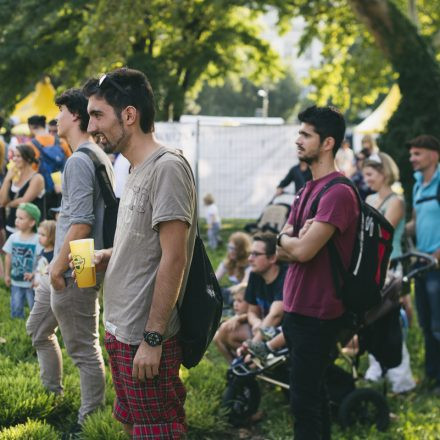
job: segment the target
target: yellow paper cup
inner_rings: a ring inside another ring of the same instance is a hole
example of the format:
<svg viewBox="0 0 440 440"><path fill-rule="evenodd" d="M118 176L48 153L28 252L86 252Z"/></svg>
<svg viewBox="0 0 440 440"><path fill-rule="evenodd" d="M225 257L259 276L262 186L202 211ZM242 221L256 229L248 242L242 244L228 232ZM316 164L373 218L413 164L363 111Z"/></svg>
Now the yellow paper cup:
<svg viewBox="0 0 440 440"><path fill-rule="evenodd" d="M95 265L93 260L94 250L94 239L82 239L78 240L70 241L70 248L78 287L83 288L96 286L96 274Z"/></svg>
<svg viewBox="0 0 440 440"><path fill-rule="evenodd" d="M51 176L54 184L57 185L61 185L62 181L62 176L60 171L55 172L51 173Z"/></svg>

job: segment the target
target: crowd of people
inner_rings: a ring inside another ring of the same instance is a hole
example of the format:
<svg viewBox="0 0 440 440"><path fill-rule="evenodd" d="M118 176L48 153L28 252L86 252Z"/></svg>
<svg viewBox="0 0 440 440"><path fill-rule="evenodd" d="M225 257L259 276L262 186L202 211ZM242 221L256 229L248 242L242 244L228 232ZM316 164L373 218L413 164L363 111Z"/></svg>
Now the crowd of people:
<svg viewBox="0 0 440 440"><path fill-rule="evenodd" d="M62 357L56 331L59 327L67 352L79 370L81 395L76 431L80 431L87 416L103 405L105 387L104 364L98 329L100 314L98 292L103 286L105 338L116 397L113 414L132 438L184 438L187 429L184 411L185 389L179 375L182 351L178 336L180 324L176 305L181 301L191 261L197 229L197 197L189 166L181 154L160 144L154 136L154 96L147 78L139 71L123 68L87 81L82 89L69 89L55 99L60 111L54 126L38 115L28 119L31 136L26 142L11 142L3 157L9 159L0 190L5 284L11 288L11 317L24 319L26 301L30 312L25 326L37 353L42 384L54 394L63 394ZM290 353L290 397L296 439L330 439L330 419L324 378L338 334L344 323L345 310L334 283L327 243L332 240L346 269L353 253L360 210L355 192L347 185L334 185L323 195L313 218L309 215L314 198L333 178L344 175L350 177L367 203L379 210L395 228L393 256L402 255L402 234L415 234L418 250L440 257L440 232L439 167L440 143L434 136L422 135L408 141L410 161L415 171L412 221L405 222L405 199L393 189L399 180L399 170L391 156L379 150L370 136L363 139L363 148L356 156L345 138L345 119L334 107L312 107L299 114L300 128L296 144L299 164L292 168L275 190L279 195L292 180L298 192L286 223L278 235L264 231L251 236L238 230L228 238L226 256L215 272L223 287L224 304L233 306L235 315L222 323L213 341L228 363L238 355L254 354L263 360L286 345ZM425 340L426 378L434 395L440 395L440 274L438 267L416 280L416 307ZM69 258L69 241L84 238L94 238L97 286L80 289L75 282ZM111 182L121 182L115 192L120 200L113 248L104 249L105 205L93 162L84 149L94 152ZM403 343L399 372L388 371L395 392L406 392L415 387L408 349ZM204 196L210 248L221 246L219 211L211 194ZM375 381L381 374L375 358L371 355L368 377ZM404 295L401 303L408 317L412 316L411 299Z"/></svg>
<svg viewBox="0 0 440 440"><path fill-rule="evenodd" d="M399 180L399 169L390 155L380 151L370 135L363 137L361 150L356 156L344 136L346 122L336 109L311 107L299 115L301 125L296 144L300 164L293 167L277 187L275 195L281 194L286 186L292 182L299 193L294 202L286 225L278 236L265 233L255 235L248 257L250 275L247 283L241 283L238 290L232 289L233 299L240 298L240 308L233 317L222 323L214 339L216 346L227 362L248 352L263 362L270 362L277 350L287 345L290 353L290 400L294 421L294 437L300 439L328 439L331 435L325 376L340 330L346 325L344 306L335 288L327 242L333 241L345 267L349 265L355 241L359 214L359 205L352 189L345 185L336 185L324 194L312 219L308 216L314 199L331 179L343 175L351 178L363 200L381 213L394 228L392 259L401 256L407 237L415 238L417 249L433 256L438 260L440 256L440 234L435 225L440 217L440 172L439 168L440 142L434 136L422 135L408 141L407 146L416 181L413 192L413 219L406 223L406 207ZM435 396L440 396L440 339L438 330L440 306L440 275L438 267L417 278L415 286L416 309L425 340L425 374L423 385ZM405 393L415 388L416 384L411 369L409 348L403 340L401 364L384 372L379 362L370 354L366 380L377 381L385 375L390 380L393 393ZM402 325L411 324L414 313L409 292L403 292L400 297ZM356 337L348 344L345 352L356 353ZM390 271L396 276L402 276L402 266L398 264ZM244 306L239 294L244 291Z"/></svg>

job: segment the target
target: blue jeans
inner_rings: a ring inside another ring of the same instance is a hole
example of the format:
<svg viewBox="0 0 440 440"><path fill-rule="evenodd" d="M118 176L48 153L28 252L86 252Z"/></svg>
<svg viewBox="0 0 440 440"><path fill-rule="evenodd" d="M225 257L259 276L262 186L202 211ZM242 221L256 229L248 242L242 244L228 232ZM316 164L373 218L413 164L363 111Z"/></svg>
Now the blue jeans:
<svg viewBox="0 0 440 440"><path fill-rule="evenodd" d="M208 243L210 248L214 250L217 248L219 239L220 224L218 223L213 223L210 228L209 228L207 233L208 237Z"/></svg>
<svg viewBox="0 0 440 440"><path fill-rule="evenodd" d="M34 302L34 292L33 288L22 287L11 285L11 318L20 318L24 319L24 303L26 298L29 308L32 309Z"/></svg>
<svg viewBox="0 0 440 440"><path fill-rule="evenodd" d="M440 270L435 270L426 273L423 277L417 278L415 280L416 304L419 323L423 330L425 342L425 367L426 375L430 378L436 380L437 384L440 385Z"/></svg>
<svg viewBox="0 0 440 440"><path fill-rule="evenodd" d="M337 338L343 325L343 318L328 320L322 320L293 313L285 312L282 327L290 354L290 403L294 418L294 440L329 440L331 436L331 427L329 403L325 378L327 369L336 356L335 351Z"/></svg>

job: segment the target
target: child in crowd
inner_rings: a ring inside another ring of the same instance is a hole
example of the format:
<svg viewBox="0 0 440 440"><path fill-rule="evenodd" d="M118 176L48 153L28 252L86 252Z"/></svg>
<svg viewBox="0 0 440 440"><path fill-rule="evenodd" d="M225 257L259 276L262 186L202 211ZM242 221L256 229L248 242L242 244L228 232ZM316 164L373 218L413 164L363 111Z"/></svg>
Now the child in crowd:
<svg viewBox="0 0 440 440"><path fill-rule="evenodd" d="M206 207L206 219L208 230L208 243L210 248L214 250L216 249L218 245L220 240L219 233L221 226L221 221L218 208L215 203L213 196L210 194L206 194L203 200Z"/></svg>
<svg viewBox="0 0 440 440"><path fill-rule="evenodd" d="M44 220L38 228L39 243L43 247L38 257L36 273L34 283L34 287L38 287L41 277L48 276L48 267L53 257L54 251L56 224L55 220Z"/></svg>
<svg viewBox="0 0 440 440"><path fill-rule="evenodd" d="M231 295L233 299L233 308L235 315L241 316L247 314L248 304L245 300L245 293L247 284L241 283L230 288Z"/></svg>
<svg viewBox="0 0 440 440"><path fill-rule="evenodd" d="M235 284L246 283L249 277L250 269L248 260L250 253L252 241L250 236L243 232L236 232L231 234L228 241L226 258L220 263L215 273L216 277L220 283L227 274L228 280L228 284L237 285ZM223 287L222 292L225 305L230 306L231 304L231 297L229 288Z"/></svg>
<svg viewBox="0 0 440 440"><path fill-rule="evenodd" d="M36 267L37 257L41 249L36 232L41 215L39 208L35 205L31 203L22 203L17 207L15 224L16 230L8 239L2 250L6 253L5 262L5 281L6 285L11 287L11 318L24 318L24 301L26 297L29 308L32 309L34 302L34 291L32 287L32 281Z"/></svg>
<svg viewBox="0 0 440 440"><path fill-rule="evenodd" d="M251 336L251 329L247 326L242 326L242 328L245 333L241 334L237 332L226 332L231 337L225 338L227 339L218 336L221 332L229 326L236 326L247 322L247 316L248 304L245 300L245 293L247 285L246 282L230 287L230 293L233 299L233 306L235 314L234 318L224 321L214 337L214 342L221 353L227 359L235 357L236 350L241 344L241 342Z"/></svg>

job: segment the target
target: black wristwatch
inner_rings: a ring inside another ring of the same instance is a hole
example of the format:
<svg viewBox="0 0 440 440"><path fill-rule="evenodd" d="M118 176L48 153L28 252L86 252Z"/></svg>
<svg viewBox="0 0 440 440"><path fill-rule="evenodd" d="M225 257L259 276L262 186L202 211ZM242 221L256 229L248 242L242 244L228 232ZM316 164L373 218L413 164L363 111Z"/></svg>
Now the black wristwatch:
<svg viewBox="0 0 440 440"><path fill-rule="evenodd" d="M154 347L161 345L163 340L163 336L159 333L154 331L144 331L143 334L143 338L146 343L151 346Z"/></svg>
<svg viewBox="0 0 440 440"><path fill-rule="evenodd" d="M288 235L287 232L280 232L282 233L278 234L277 239L277 245L281 247L281 239L283 235Z"/></svg>

